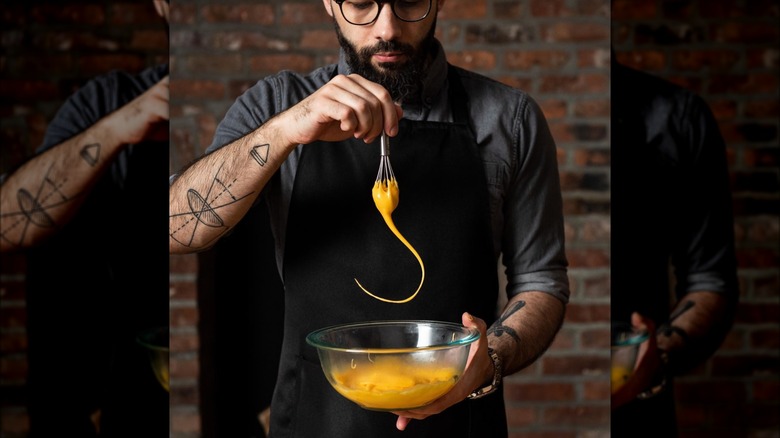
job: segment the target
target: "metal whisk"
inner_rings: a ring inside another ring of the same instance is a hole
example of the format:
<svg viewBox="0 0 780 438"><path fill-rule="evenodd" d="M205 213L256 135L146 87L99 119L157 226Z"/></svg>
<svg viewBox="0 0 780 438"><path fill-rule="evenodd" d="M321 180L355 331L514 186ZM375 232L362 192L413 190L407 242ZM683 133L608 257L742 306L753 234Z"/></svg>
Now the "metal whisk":
<svg viewBox="0 0 780 438"><path fill-rule="evenodd" d="M377 208L383 215L392 213L398 205L399 199L399 192L398 185L389 160L389 138L383 130L380 140L380 164L374 188L373 194Z"/></svg>

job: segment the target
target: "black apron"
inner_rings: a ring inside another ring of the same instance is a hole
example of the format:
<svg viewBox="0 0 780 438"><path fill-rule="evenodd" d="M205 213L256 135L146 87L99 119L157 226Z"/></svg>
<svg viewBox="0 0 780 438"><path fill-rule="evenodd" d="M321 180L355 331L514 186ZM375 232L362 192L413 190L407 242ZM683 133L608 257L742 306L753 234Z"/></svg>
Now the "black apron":
<svg viewBox="0 0 780 438"><path fill-rule="evenodd" d="M302 152L290 205L284 262L285 308L284 340L276 389L272 401L271 437L321 438L378 437L506 437L507 433L502 393L462 402L437 415L411 423L405 432L395 430L395 414L365 410L338 394L326 381L315 349L304 342L310 331L331 325L370 320L403 319L439 320L460 323L464 310L491 323L495 318L498 288L496 262L493 255L486 181L476 142L466 123L465 91L451 67L449 77L455 124L401 120L399 135L390 141L390 161L400 186L400 202L392 217L400 232L420 254L425 266L426 278L418 295L407 304L384 303L367 295L355 284L355 277L371 292L392 300L405 299L417 289L422 271L414 255L394 236L375 207L371 193L380 160L378 140L369 146L359 140L306 145Z"/></svg>

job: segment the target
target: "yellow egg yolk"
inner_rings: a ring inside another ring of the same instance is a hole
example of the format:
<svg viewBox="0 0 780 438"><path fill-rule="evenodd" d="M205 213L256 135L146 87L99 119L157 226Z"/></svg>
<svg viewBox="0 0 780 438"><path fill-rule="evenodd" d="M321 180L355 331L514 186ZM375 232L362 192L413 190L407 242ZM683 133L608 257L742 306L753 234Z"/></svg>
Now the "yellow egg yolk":
<svg viewBox="0 0 780 438"><path fill-rule="evenodd" d="M425 270L424 265L418 253L399 231L392 220L392 213L398 205L399 201L399 188L396 178L383 181L376 181L372 190L372 195L376 206L388 227L393 233L413 254L419 263L421 270L421 280L415 292L407 298L399 300L393 300L381 297L370 292L355 278L357 284L365 293L374 298L384 302L399 304L411 301L419 293L425 277Z"/></svg>
<svg viewBox="0 0 780 438"><path fill-rule="evenodd" d="M611 392L614 393L615 392L626 383L633 371L626 367L620 366L613 366L611 369Z"/></svg>
<svg viewBox="0 0 780 438"><path fill-rule="evenodd" d="M359 364L354 368L346 367L333 375L332 385L341 395L366 408L380 410L405 410L425 406L443 395L454 386L459 377L455 368L443 367L432 364L428 366L419 364L408 364L396 358L384 360L380 359Z"/></svg>

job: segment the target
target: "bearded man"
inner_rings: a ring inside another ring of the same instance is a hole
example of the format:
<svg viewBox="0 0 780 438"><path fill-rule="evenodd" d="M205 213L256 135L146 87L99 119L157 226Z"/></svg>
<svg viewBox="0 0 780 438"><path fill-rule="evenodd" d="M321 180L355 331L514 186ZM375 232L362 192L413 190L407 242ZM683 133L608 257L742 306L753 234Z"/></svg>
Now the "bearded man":
<svg viewBox="0 0 780 438"><path fill-rule="evenodd" d="M322 0L326 11L333 19L341 49L339 61L304 75L286 71L261 79L237 99L219 125L211 145L200 159L170 178L170 253L192 253L210 248L237 225L256 202L266 202L275 243L276 266L284 287L284 335L277 381L271 405L270 437L378 437L403 436L507 437L507 423L500 379L532 364L545 351L560 328L569 296L561 198L555 144L540 108L527 93L449 64L442 46L434 37L437 14L446 0ZM363 409L338 394L325 380L316 351L304 341L309 332L330 325L373 320L421 320L453 321L480 330L480 339L472 345L466 370L453 389L431 404L413 410L388 413ZM425 262L424 283L412 300L403 299L420 284L420 267L387 228L370 197L380 159L380 136L384 131L391 139L391 163L403 195L392 219ZM507 273L506 305L497 312L499 290L497 264L500 255ZM353 279L358 278L385 299L364 293Z"/></svg>

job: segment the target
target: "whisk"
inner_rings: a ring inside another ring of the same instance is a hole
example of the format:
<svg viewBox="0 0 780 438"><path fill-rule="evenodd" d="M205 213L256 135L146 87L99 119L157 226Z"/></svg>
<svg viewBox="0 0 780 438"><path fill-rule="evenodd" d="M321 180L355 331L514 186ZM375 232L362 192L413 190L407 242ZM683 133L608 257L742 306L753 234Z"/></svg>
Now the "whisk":
<svg viewBox="0 0 780 438"><path fill-rule="evenodd" d="M387 221L386 215L390 215L397 207L399 202L399 187L391 166L389 156L389 138L383 130L380 140L380 163L374 187L372 191L373 197L378 210Z"/></svg>
<svg viewBox="0 0 780 438"><path fill-rule="evenodd" d="M356 278L354 279L358 286L368 295L383 302L399 304L406 303L413 299L417 295L421 288L425 277L425 271L423 262L418 253L399 231L395 225L392 218L392 213L398 205L399 201L399 187L391 166L389 159L389 139L386 133L383 131L380 141L380 165L376 180L372 190L373 199L378 210L381 214L386 224L393 233L413 254L419 263L421 270L421 279L416 291L405 299L395 300L388 299L374 294L367 290Z"/></svg>

